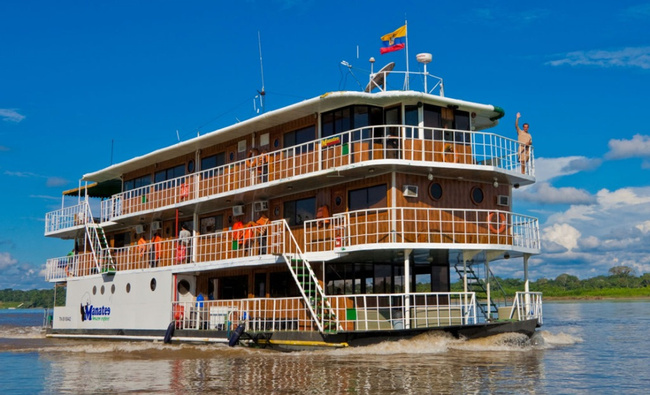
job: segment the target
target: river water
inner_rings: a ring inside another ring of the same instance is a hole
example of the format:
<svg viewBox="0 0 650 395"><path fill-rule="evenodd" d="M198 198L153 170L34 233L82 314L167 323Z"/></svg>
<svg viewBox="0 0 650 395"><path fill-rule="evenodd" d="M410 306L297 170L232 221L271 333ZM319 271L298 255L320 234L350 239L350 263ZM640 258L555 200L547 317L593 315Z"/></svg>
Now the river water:
<svg viewBox="0 0 650 395"><path fill-rule="evenodd" d="M650 345L647 334L650 323L650 301L546 302L544 306L544 324L532 342L519 335L509 334L471 341L458 340L439 333L432 333L410 340L352 349L289 353L229 347L225 345L187 345L144 342L115 342L48 339L41 335L42 310L0 310L0 387L2 394L27 393L166 393L323 394L466 394L470 393L563 394L611 393L646 394L650 385Z"/></svg>

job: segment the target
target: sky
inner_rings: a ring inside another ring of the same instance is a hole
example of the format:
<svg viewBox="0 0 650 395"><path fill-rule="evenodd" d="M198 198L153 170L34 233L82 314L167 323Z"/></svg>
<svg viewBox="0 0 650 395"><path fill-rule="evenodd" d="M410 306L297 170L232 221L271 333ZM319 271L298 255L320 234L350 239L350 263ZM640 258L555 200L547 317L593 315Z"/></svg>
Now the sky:
<svg viewBox="0 0 650 395"><path fill-rule="evenodd" d="M375 58L377 67L395 61L397 70L406 70L406 50L380 55L381 37L408 22L409 68L418 70L415 54L425 52L434 54L427 71L444 79L445 96L500 106L507 114L491 132L515 138L514 122L517 111L530 126L536 158L536 184L513 191L513 211L539 218L543 253L530 259L530 279L555 278L564 272L583 279L606 274L612 266L631 266L637 275L650 272L650 127L646 119L650 112L650 1L573 1L517 2L489 1L439 2L249 0L224 4L214 1L49 1L3 0L0 4L0 180L2 184L0 242L0 289L50 288L43 278L46 259L65 255L72 247L72 242L43 237L45 213L61 208L61 192L77 186L82 175L254 116L259 108L255 97L262 86L262 63L266 112L334 90L358 90L368 82L370 56ZM509 260L490 267L501 277L522 277L521 261Z"/></svg>

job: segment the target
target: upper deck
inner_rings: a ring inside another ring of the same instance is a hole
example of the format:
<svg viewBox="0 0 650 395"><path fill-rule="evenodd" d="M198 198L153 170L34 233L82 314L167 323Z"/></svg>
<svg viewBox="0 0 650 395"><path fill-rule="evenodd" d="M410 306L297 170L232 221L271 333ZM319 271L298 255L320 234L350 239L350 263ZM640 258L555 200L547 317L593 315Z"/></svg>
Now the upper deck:
<svg viewBox="0 0 650 395"><path fill-rule="evenodd" d="M515 185L524 185L534 182L534 156L532 150L528 166L522 167L518 157L519 143L515 140L492 133L391 124L370 126L349 130L343 133L272 151L148 185L113 194L101 203L100 221L106 226L115 221L137 222L141 215L183 208L192 210L209 200L213 208L227 208L238 202L261 200L269 196L281 196L289 189L295 192L341 183L341 179L351 180L395 171L438 178L469 179ZM67 233L83 227L92 214L87 212L84 205L60 209L46 214L45 235L65 237Z"/></svg>

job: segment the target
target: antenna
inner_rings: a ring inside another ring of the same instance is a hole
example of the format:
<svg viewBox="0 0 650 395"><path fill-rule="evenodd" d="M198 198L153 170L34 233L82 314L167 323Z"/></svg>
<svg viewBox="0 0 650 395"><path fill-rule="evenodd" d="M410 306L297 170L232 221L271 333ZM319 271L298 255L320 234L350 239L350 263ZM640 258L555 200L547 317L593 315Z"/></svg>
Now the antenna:
<svg viewBox="0 0 650 395"><path fill-rule="evenodd" d="M262 86L261 91L258 91L258 92L260 96L260 104L262 112L263 114L264 112L264 103L265 89L264 82L263 63L262 58L261 39L261 35L259 30L258 33L258 44L260 60L261 78Z"/></svg>

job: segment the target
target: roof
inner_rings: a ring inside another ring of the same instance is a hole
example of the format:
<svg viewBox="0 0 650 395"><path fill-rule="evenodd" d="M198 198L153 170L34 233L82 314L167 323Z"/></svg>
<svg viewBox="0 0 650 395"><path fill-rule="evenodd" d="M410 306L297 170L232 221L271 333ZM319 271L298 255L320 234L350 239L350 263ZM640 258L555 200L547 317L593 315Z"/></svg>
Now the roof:
<svg viewBox="0 0 650 395"><path fill-rule="evenodd" d="M93 183L86 186L76 188L64 191L63 194L65 196L85 196L87 190L89 197L98 198L106 198L110 197L115 194L121 192L121 180L112 179L107 181Z"/></svg>
<svg viewBox="0 0 650 395"><path fill-rule="evenodd" d="M170 158L189 154L201 149L226 141L246 136L256 131L264 130L302 117L354 104L365 104L385 107L407 101L415 101L455 108L476 113L475 123L477 131L497 125L498 119L504 115L503 109L495 106L470 102L414 91L388 91L376 93L371 93L348 91L332 92L266 113L236 124L148 153L108 167L98 171L86 174L81 179L85 181L93 181L101 183L106 181L119 179L123 174L149 166Z"/></svg>

